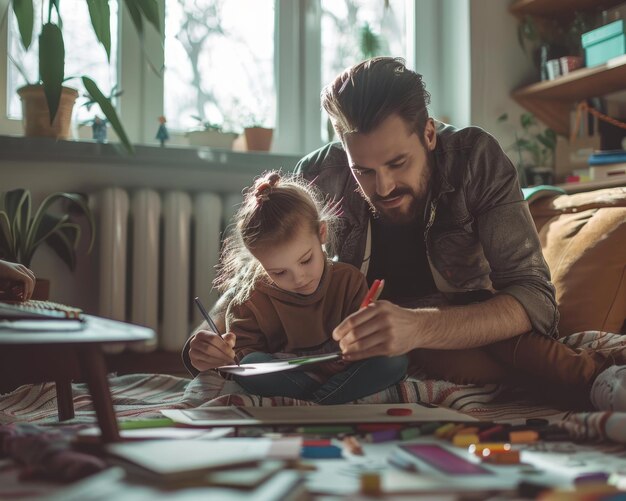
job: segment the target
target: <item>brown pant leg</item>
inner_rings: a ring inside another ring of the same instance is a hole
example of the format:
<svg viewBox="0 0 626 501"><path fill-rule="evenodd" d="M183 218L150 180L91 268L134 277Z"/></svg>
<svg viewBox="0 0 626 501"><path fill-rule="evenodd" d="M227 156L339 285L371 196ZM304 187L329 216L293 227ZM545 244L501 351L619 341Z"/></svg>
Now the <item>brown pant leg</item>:
<svg viewBox="0 0 626 501"><path fill-rule="evenodd" d="M592 384L598 374L607 367L615 363L612 359L589 349L575 350L554 339L532 332L486 346L484 350L496 361L508 368L515 384L529 388L532 392L554 404L572 406L583 408L591 408L589 397Z"/></svg>
<svg viewBox="0 0 626 501"><path fill-rule="evenodd" d="M409 374L418 373L424 373L430 378L440 379L454 382L458 384L484 384L505 382L510 379L509 370L481 348L462 350L444 350L418 349L409 353L410 363Z"/></svg>

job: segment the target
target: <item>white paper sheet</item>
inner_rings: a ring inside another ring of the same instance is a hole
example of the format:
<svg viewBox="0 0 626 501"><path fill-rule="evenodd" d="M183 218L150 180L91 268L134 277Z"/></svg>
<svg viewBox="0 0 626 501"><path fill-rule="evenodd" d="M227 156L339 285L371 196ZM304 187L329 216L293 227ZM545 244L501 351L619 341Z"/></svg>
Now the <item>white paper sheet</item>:
<svg viewBox="0 0 626 501"><path fill-rule="evenodd" d="M218 371L243 376L251 376L297 369L306 366L339 359L342 355L339 353L329 353L331 354L315 355L285 359L278 359L275 361L250 364L233 365L229 365L218 367Z"/></svg>

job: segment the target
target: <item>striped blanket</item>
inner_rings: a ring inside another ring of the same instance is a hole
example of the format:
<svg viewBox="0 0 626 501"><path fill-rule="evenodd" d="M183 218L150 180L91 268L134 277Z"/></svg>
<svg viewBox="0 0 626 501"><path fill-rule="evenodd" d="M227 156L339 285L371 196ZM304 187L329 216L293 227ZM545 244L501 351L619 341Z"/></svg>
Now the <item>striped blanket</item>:
<svg viewBox="0 0 626 501"><path fill-rule="evenodd" d="M538 404L526 393L496 385L460 385L444 381L410 378L386 390L361 399L354 403L390 403L422 401L453 408L485 420L518 420L533 417L546 417L559 421L578 439L610 440L626 443L626 413L569 413ZM192 380L167 375L151 374L140 374L120 376L110 375L109 380L113 402L119 419L145 418L158 416L161 409L184 409L211 406L229 405L252 406L314 405L309 402L282 397L261 397L247 394L233 381L224 379L212 372L201 374ZM58 423L57 414L55 385L51 383L23 386L8 394L0 396L0 424L23 422L42 424ZM600 352L611 353L622 364L626 364L626 336L596 331L587 331L563 338L564 343L575 348L592 347ZM94 423L95 417L88 389L85 384L74 384L73 389L76 417L66 424Z"/></svg>

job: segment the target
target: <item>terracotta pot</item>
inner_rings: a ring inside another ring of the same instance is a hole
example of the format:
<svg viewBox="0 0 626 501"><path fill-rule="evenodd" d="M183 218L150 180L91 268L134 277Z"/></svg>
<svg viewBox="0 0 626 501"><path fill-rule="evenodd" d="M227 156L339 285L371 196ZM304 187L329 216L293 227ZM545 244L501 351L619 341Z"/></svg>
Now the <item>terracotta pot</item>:
<svg viewBox="0 0 626 501"><path fill-rule="evenodd" d="M245 137L248 151L270 151L273 133L273 129L257 127L244 128Z"/></svg>
<svg viewBox="0 0 626 501"><path fill-rule="evenodd" d="M38 300L45 301L49 300L50 294L50 280L37 278L31 299L34 300Z"/></svg>
<svg viewBox="0 0 626 501"><path fill-rule="evenodd" d="M54 120L50 125L50 114L46 99L42 85L27 85L17 90L22 101L22 105L24 134L27 137L50 137L67 140L71 138L71 123L73 107L78 95L78 91L67 87L63 87L58 110Z"/></svg>

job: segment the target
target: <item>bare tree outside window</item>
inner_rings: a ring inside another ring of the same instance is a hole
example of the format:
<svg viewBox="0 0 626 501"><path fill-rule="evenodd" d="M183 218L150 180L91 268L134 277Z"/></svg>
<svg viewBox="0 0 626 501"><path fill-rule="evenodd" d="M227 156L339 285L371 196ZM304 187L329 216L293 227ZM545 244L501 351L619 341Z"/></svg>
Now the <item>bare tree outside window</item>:
<svg viewBox="0 0 626 501"><path fill-rule="evenodd" d="M385 55L397 57L406 57L405 0L321 0L322 11L322 81L325 85L344 69L366 59L379 55ZM327 117L324 113L322 136L331 141L333 134L331 128L327 127Z"/></svg>
<svg viewBox="0 0 626 501"><path fill-rule="evenodd" d="M111 16L111 63L107 61L106 54L99 43L91 25L87 2L68 1L60 3L66 54L65 65L65 76L70 76L88 74L95 80L104 94L109 95L117 83L117 58L118 4L117 0L109 0ZM8 52L9 56L8 71L8 118L22 119L21 102L16 90L25 84L39 83L38 60L38 38L34 37L31 46L26 53L22 47L16 18L11 8L8 37ZM81 79L69 79L64 85L75 88L79 91L80 96L74 111L74 117L77 122L87 121L102 113L97 105L91 107L79 106L88 101ZM41 29L41 18L42 0L34 0L35 22L33 33L39 33Z"/></svg>
<svg viewBox="0 0 626 501"><path fill-rule="evenodd" d="M166 0L164 106L169 126L175 130L186 130L196 127L200 121L206 124L213 124L227 130L241 130L244 126L255 124L274 127L276 104L274 74L274 0Z"/></svg>

